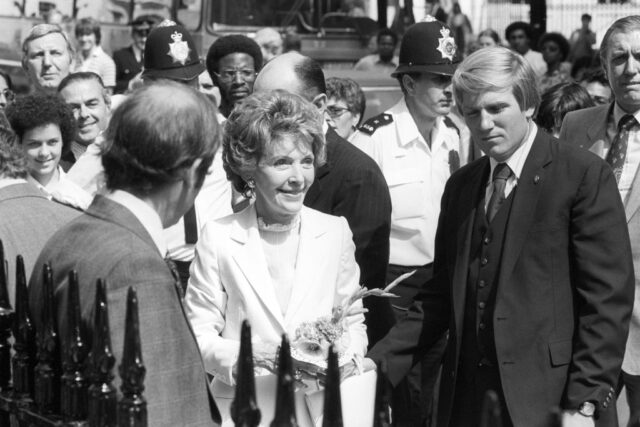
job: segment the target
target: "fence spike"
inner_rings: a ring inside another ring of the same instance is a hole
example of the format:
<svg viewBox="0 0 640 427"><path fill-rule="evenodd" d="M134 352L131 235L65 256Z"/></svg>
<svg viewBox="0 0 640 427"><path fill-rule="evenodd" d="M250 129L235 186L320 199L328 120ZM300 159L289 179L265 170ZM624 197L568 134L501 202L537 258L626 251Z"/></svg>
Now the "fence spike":
<svg viewBox="0 0 640 427"><path fill-rule="evenodd" d="M9 341L11 336L11 331L15 313L12 309L9 301L8 288L8 278L6 273L5 264L4 247L0 239L0 391L7 391L11 378L11 346Z"/></svg>
<svg viewBox="0 0 640 427"><path fill-rule="evenodd" d="M106 284L102 279L98 279L95 300L92 348L90 356L90 373L91 383L89 388L88 420L91 427L109 427L117 425L117 411L116 390L112 383L114 376L112 372L115 361L111 348L106 291Z"/></svg>
<svg viewBox="0 0 640 427"><path fill-rule="evenodd" d="M290 344L287 335L283 333L278 359L278 372L276 396L276 405L274 418L270 425L272 427L298 427L296 416L294 392L293 364L290 352Z"/></svg>
<svg viewBox="0 0 640 427"><path fill-rule="evenodd" d="M137 294L134 288L129 287L127 297L125 332L122 361L119 367L119 371L122 382L121 389L123 396L118 405L118 424L122 427L147 427L147 404L142 394L144 390L144 380L146 372L142 357L141 338L140 338Z"/></svg>
<svg viewBox="0 0 640 427"><path fill-rule="evenodd" d="M85 363L87 359L87 348L82 336L81 321L81 312L78 276L76 270L71 270L68 277L67 312L68 332L67 341L64 347L65 358L63 364L64 372L62 378L62 411L63 419L67 422L75 422L85 420L87 415L87 395L88 383L85 373Z"/></svg>
<svg viewBox="0 0 640 427"><path fill-rule="evenodd" d="M329 349L324 397L324 404L323 427L342 427L343 423L341 403L340 384L340 370L338 360L338 356L332 343Z"/></svg>
<svg viewBox="0 0 640 427"><path fill-rule="evenodd" d="M16 281L15 314L13 329L15 354L12 361L13 369L13 387L16 398L23 400L29 400L33 394L33 389L34 375L33 369L35 365L35 333L29 309L28 294L23 256L19 255L16 258Z"/></svg>
<svg viewBox="0 0 640 427"><path fill-rule="evenodd" d="M0 241L0 309L11 310L11 306L9 294L8 271L4 252L4 248L1 238Z"/></svg>
<svg viewBox="0 0 640 427"><path fill-rule="evenodd" d="M243 427L255 427L259 425L261 417L261 413L256 404L255 379L251 337L251 328L248 321L244 320L242 324L241 331L240 346L238 362L237 382L234 399L231 406L231 416L236 426Z"/></svg>
<svg viewBox="0 0 640 427"><path fill-rule="evenodd" d="M391 423L389 411L390 403L390 385L386 375L386 371L385 366L381 363L377 363L377 370L376 393L374 409L374 427L389 427Z"/></svg>

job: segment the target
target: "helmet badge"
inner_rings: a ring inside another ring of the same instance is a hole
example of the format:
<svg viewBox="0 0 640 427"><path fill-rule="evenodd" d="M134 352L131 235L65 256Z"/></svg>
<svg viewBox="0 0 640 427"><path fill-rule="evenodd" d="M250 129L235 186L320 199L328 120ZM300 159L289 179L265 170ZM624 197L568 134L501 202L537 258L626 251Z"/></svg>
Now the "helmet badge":
<svg viewBox="0 0 640 427"><path fill-rule="evenodd" d="M444 27L440 29L440 33L442 37L438 39L439 44L437 49L441 54L443 59L446 58L452 61L455 55L457 49L454 38L450 36L450 30Z"/></svg>
<svg viewBox="0 0 640 427"><path fill-rule="evenodd" d="M175 30L171 37L173 42L169 44L170 51L167 54L172 58L174 63L179 63L184 66L189 56L190 49L187 42L182 40L183 35Z"/></svg>

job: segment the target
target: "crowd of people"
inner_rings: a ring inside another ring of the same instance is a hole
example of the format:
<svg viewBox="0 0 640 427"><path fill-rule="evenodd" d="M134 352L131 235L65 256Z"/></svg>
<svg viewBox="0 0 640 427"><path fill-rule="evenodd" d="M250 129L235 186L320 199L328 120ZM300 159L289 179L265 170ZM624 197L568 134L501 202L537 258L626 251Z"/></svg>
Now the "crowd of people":
<svg viewBox="0 0 640 427"><path fill-rule="evenodd" d="M561 407L565 426L618 426L616 399L624 386L630 411L629 427L640 423L640 306L635 295L640 273L640 181L640 16L621 17L607 31L597 52L588 14L569 41L559 33L542 34L535 52L530 25L515 21L504 31L508 48L491 28L474 35L458 6L448 24L431 16L409 27L401 37L386 28L377 33L378 52L358 60L354 70L388 73L397 80L402 96L384 112L366 120L366 96L355 79L326 78L319 62L284 47L280 34L267 28L254 36L231 35L218 38L202 57L189 31L175 22L144 14L132 22L132 44L109 55L100 48L100 23L87 17L75 25L76 44L56 23L37 24L24 40L22 64L34 88L31 94L15 97L9 76L0 72L0 237L8 260L10 295L13 304L16 254L24 256L32 313L43 311L43 265L52 265L60 339L68 339L67 299L69 270L78 271L84 333L89 343L97 278L106 281L114 356L122 358L127 287L134 286L138 294L149 425L232 425L232 402L237 373L240 327L245 318L251 322L255 371L259 379L273 374L282 333L306 350L300 327L339 314L341 378L353 381L375 371L392 383L392 421L396 426L478 426L485 393L494 390L501 405L502 426L546 427L552 407ZM320 388L316 368L307 360L296 361L296 412L300 426L319 425L312 395ZM353 298L363 287L376 290L402 278L390 298ZM258 404L264 414L273 414L273 391L258 387ZM361 417L345 417L346 426L362 425ZM362 407L374 396L362 386ZM35 315L36 331L44 326Z"/></svg>

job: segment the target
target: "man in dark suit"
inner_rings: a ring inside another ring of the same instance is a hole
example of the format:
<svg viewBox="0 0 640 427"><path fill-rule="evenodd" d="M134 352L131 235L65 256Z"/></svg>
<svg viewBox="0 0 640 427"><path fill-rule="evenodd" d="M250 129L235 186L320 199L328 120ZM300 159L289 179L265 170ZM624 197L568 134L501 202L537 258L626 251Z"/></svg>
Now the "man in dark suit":
<svg viewBox="0 0 640 427"><path fill-rule="evenodd" d="M144 51L147 38L150 32L162 19L156 15L141 15L131 22L133 43L129 46L113 52L113 59L116 65L116 85L113 93L120 94L126 92L128 88L129 81L142 71Z"/></svg>
<svg viewBox="0 0 640 427"><path fill-rule="evenodd" d="M623 17L615 22L607 31L602 41L600 53L606 76L615 97L615 102L569 113L565 118L561 129L560 138L590 151L607 160L614 169L617 180L618 190L624 205L631 243L634 267L636 274L635 286L637 291L640 287L640 177L638 173L640 158L637 154L640 147L640 126L637 121L640 116L640 70L635 54L640 48L640 15ZM626 393L630 411L630 420L637 420L640 416L640 303L637 299L633 311L622 369L622 382L626 387ZM633 118L630 122L624 117Z"/></svg>
<svg viewBox="0 0 640 427"><path fill-rule="evenodd" d="M533 69L521 56L505 48L495 46L470 55L460 64L453 77L453 91L475 143L488 155L453 173L445 188L437 233L433 279L425 284L409 314L369 352L369 357L387 365L388 378L395 384L424 354L448 327L449 341L443 364L437 426L477 426L484 394L495 389L502 403L502 426L542 427L548 425L549 410L556 405L563 409L564 426L616 426L615 389L624 351L634 293L633 268L623 207L615 190L615 179L608 165L596 156L562 143L538 129L531 119L539 102Z"/></svg>
<svg viewBox="0 0 640 427"><path fill-rule="evenodd" d="M370 288L384 287L389 254L389 242L391 207L389 191L380 169L371 158L342 138L325 122L327 162L317 170L315 180L305 198L304 204L325 213L345 217L352 231L356 250L356 261L360 268L360 283ZM324 113L327 102L324 74L316 61L293 52L277 56L265 66L256 79L254 86L256 92L280 89L290 91L312 102ZM370 311L366 318L369 343L374 343L385 334L395 321L388 300L371 298L363 302Z"/></svg>
<svg viewBox="0 0 640 427"><path fill-rule="evenodd" d="M3 244L5 252L5 257L8 262L9 296L13 305L15 294L15 264L17 255L23 255L26 275L30 275L37 257L48 239L65 224L80 214L80 212L47 199L41 191L26 181L27 171L23 152L18 146L16 136L4 127L0 127L0 240Z"/></svg>
<svg viewBox="0 0 640 427"><path fill-rule="evenodd" d="M67 306L68 272L73 269L78 272L83 330L90 331L97 278L106 280L113 351L117 361L122 360L127 289L131 286L137 289L143 360L146 368L145 389L149 425L158 426L192 425L203 426L213 425L212 415L204 370L198 347L181 305L181 290L177 276L163 260L168 248L162 230L177 222L192 205L200 189L219 143L219 126L212 118L216 109L204 95L185 85L173 82L163 82L146 86L130 95L115 112L106 133L102 155L107 193L97 196L86 212L63 228L48 241L36 263L30 282L30 305L35 314L43 311L42 274L43 263L49 262L54 272L54 286L57 302L57 320L63 344L68 334ZM39 316L35 316L36 330L40 329ZM121 380L118 373L114 383L120 384ZM90 343L92 337L89 333L85 341Z"/></svg>

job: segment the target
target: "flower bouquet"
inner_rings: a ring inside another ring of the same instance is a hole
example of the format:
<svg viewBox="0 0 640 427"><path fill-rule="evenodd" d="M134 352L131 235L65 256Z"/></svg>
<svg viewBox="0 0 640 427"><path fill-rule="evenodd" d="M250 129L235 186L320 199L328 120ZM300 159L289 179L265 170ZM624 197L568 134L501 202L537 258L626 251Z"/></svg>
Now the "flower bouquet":
<svg viewBox="0 0 640 427"><path fill-rule="evenodd" d="M393 298L398 296L389 292L401 282L415 273L413 271L400 276L385 288L368 289L361 285L349 298L347 298L339 305L333 306L331 316L323 316L313 321L303 322L297 327L291 348L291 354L300 368L312 375L323 374L327 366L328 349L332 343L338 355L340 367L351 361L352 355L345 353L349 346L350 340L347 320L349 316L365 313L367 309L360 307L354 307L354 303L361 299L370 296Z"/></svg>

